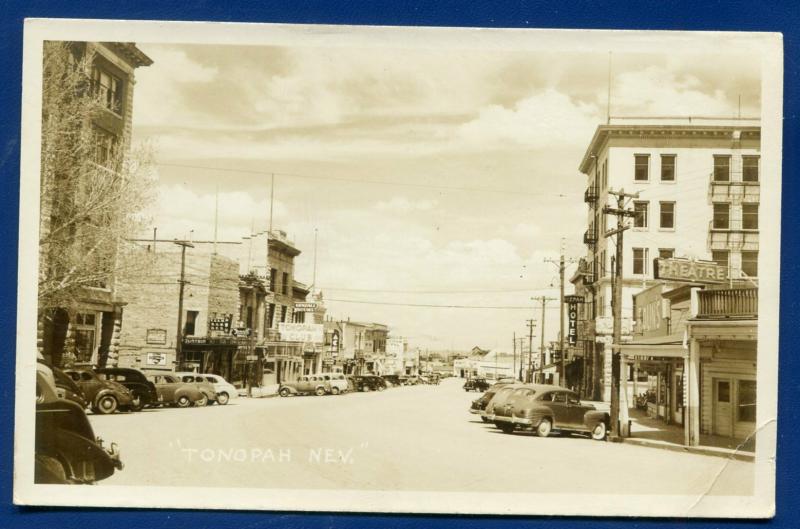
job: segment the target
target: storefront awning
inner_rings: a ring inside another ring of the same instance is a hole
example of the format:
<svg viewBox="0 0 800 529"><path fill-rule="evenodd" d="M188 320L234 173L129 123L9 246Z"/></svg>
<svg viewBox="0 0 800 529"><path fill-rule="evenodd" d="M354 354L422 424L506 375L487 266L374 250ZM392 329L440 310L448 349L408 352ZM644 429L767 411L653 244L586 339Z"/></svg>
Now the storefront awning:
<svg viewBox="0 0 800 529"><path fill-rule="evenodd" d="M684 347L684 335L683 332L670 335L647 338L643 338L620 345L621 352L627 356L659 357L660 358L683 358L688 357L688 347Z"/></svg>

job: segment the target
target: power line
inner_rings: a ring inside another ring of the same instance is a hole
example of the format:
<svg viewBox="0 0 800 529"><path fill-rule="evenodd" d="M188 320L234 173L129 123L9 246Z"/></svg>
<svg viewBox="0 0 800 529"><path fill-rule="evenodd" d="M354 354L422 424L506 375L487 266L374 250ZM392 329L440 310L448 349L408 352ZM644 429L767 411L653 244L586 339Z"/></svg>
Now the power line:
<svg viewBox="0 0 800 529"><path fill-rule="evenodd" d="M327 298L324 301L331 301L347 303L377 305L398 306L418 307L437 308L472 309L487 309L510 310L531 310L532 307L528 306L486 306L464 305L449 305L427 304L401 303L354 300Z"/></svg>
<svg viewBox="0 0 800 529"><path fill-rule="evenodd" d="M311 175L292 173L270 172L263 171L217 167L161 162L156 162L156 165L163 166L212 171L229 172L267 176L271 175L320 180L339 181L370 184L445 190L467 191L485 193L493 193L545 197L570 198L581 195L583 193L544 193L528 192L517 190L481 187L451 186L428 184L419 184L407 182L384 181L345 177Z"/></svg>
<svg viewBox="0 0 800 529"><path fill-rule="evenodd" d="M353 292L386 293L397 294L461 294L484 293L506 293L527 292L545 290L553 290L557 287L517 288L519 289L486 289L464 290L401 290L379 289L347 288L339 288L320 286L317 290L330 291Z"/></svg>

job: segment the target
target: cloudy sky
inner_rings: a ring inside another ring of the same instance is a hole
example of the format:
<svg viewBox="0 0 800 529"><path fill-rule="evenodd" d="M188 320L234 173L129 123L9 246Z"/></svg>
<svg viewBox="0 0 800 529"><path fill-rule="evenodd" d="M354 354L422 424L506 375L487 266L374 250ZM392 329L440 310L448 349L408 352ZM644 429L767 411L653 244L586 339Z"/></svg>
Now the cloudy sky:
<svg viewBox="0 0 800 529"><path fill-rule="evenodd" d="M285 230L303 252L296 262L296 279L312 282L314 231L318 232L316 286L323 291L331 317L384 322L415 345L432 349L481 347L511 349L512 334L524 335L526 318L541 318L530 297L557 294L557 268L543 260L557 257L563 238L567 256L581 257L586 208L581 197L586 184L576 168L597 125L605 121L608 78L608 51L599 49L590 53L531 51L359 47L175 45L139 44L155 63L138 71L134 107L134 141L150 143L156 151L158 179L157 196L150 213L161 237L212 238L215 190L219 190L219 239L234 242L268 227L271 174L275 174L274 228ZM742 54L614 53L612 63L612 115L676 115L735 116L740 95L743 115L759 115L759 61ZM263 260L263 244L225 246L257 265ZM550 309L544 337L556 339L558 311ZM410 304L532 308L522 309L424 307Z"/></svg>

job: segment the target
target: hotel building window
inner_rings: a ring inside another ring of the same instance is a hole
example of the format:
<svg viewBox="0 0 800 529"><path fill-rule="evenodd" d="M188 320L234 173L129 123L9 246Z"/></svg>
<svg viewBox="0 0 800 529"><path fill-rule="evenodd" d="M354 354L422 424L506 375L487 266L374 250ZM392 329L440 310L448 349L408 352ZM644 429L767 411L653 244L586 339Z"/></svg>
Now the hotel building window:
<svg viewBox="0 0 800 529"><path fill-rule="evenodd" d="M730 167L731 155L714 155L714 168L713 177L715 182L725 182L730 181Z"/></svg>
<svg viewBox="0 0 800 529"><path fill-rule="evenodd" d="M660 202L660 228L675 229L675 202Z"/></svg>
<svg viewBox="0 0 800 529"><path fill-rule="evenodd" d="M712 260L719 265L727 268L729 265L729 250L713 250L712 253Z"/></svg>
<svg viewBox="0 0 800 529"><path fill-rule="evenodd" d="M742 271L746 276L751 277L758 277L758 251L741 251L742 265Z"/></svg>
<svg viewBox="0 0 800 529"><path fill-rule="evenodd" d="M758 212L759 204L743 204L742 209L742 223L743 229L748 230L758 230Z"/></svg>
<svg viewBox="0 0 800 529"><path fill-rule="evenodd" d="M635 181L649 181L649 165L650 155L645 155L639 154L635 156L635 172L634 177Z"/></svg>
<svg viewBox="0 0 800 529"><path fill-rule="evenodd" d="M646 201L638 201L634 203L634 227L639 228L648 228L648 209L649 203Z"/></svg>
<svg viewBox="0 0 800 529"><path fill-rule="evenodd" d="M647 261L647 253L648 253L646 248L633 248L633 274L647 274L647 269L646 265Z"/></svg>
<svg viewBox="0 0 800 529"><path fill-rule="evenodd" d="M742 180L745 182L759 182L759 156L742 156L743 169L742 176Z"/></svg>
<svg viewBox="0 0 800 529"><path fill-rule="evenodd" d="M676 155L672 154L668 155L664 154L666 155L661 155L661 181L670 182L675 181L676 169Z"/></svg>
<svg viewBox="0 0 800 529"><path fill-rule="evenodd" d="M713 229L729 229L730 223L730 204L726 203L713 203Z"/></svg>

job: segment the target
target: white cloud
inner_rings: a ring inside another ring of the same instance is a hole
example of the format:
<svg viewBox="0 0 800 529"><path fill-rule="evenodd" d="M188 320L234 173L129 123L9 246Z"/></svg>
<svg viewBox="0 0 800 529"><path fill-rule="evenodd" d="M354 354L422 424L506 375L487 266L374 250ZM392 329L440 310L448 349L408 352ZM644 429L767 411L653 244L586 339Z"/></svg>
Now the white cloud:
<svg viewBox="0 0 800 529"><path fill-rule="evenodd" d="M375 209L382 211L401 213L405 213L415 211L427 211L436 207L438 203L436 200L428 200L426 199L414 201L408 199L402 196L398 196L386 201L380 201L374 205Z"/></svg>

